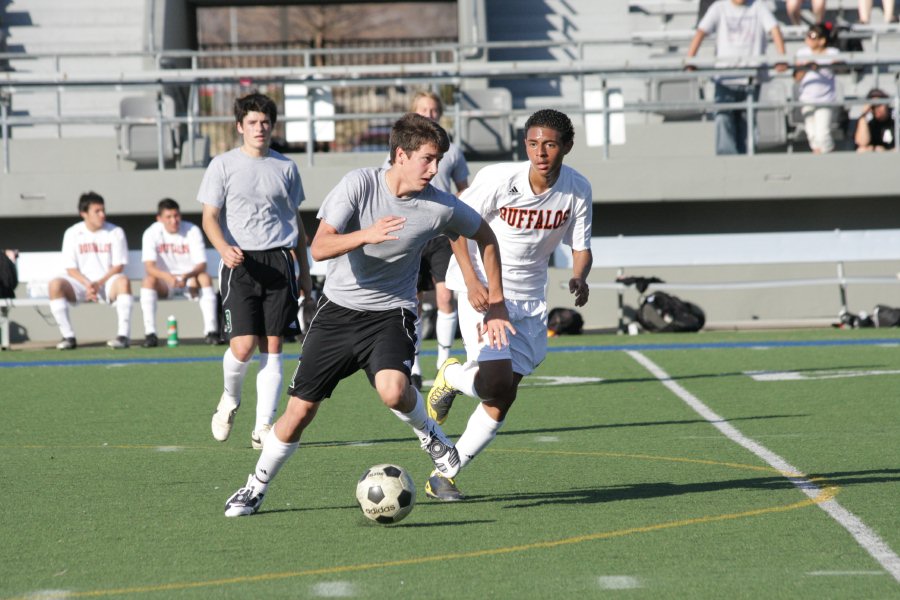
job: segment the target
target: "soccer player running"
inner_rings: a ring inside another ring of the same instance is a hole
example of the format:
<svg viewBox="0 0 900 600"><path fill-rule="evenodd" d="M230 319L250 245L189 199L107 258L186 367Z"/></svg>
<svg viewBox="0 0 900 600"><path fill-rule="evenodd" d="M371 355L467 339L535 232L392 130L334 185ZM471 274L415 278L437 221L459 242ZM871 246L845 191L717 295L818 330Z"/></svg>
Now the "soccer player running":
<svg viewBox="0 0 900 600"><path fill-rule="evenodd" d="M493 232L477 213L453 196L429 185L450 142L446 133L436 122L411 112L394 123L390 140L392 167L351 170L326 197L318 214L320 221L311 249L314 260L329 260L323 293L303 343L302 355L290 385L288 406L276 423L246 484L225 501L226 517L250 515L258 511L270 483L297 448L302 434L317 414L321 401L331 396L339 381L363 369L382 402L413 430L438 471L452 478L460 465L456 450L438 425L427 416L423 398L409 379L415 349L416 285L421 254L428 241L443 232L452 238L465 234L481 249L489 291L483 294L484 311L479 329L489 345L499 349L507 344L507 330L513 333L504 302L498 244Z"/></svg>
<svg viewBox="0 0 900 600"><path fill-rule="evenodd" d="M259 368L256 380L257 392L256 422L251 435L251 446L260 450L274 420L281 392L283 335L299 332L297 313L298 291L294 260L299 260L301 293L309 299L311 288L304 231L298 220L298 210L304 195L297 164L269 147L277 115L276 104L264 94L252 93L235 100L236 128L243 137L241 146L215 157L207 168L197 198L202 204L202 226L209 240L220 254L219 280L225 334L230 345L223 358L224 389L211 423L214 439L225 442L228 438L241 400L242 385L253 353L259 347Z"/></svg>
<svg viewBox="0 0 900 600"><path fill-rule="evenodd" d="M510 337L510 344L499 348L484 343L477 334L476 325L483 317L492 285L485 279L482 262L470 243L461 238L453 242L454 254L447 275L448 287L459 292L459 319L468 359L464 365L452 357L442 364L428 398L428 413L438 424L445 422L455 396L462 393L480 400L456 444L462 469L490 444L500 429L516 397L520 381L543 362L547 349L547 311L545 291L550 256L561 241L573 248L573 275L568 285L578 307L587 304L589 292L587 278L592 264L591 243L592 189L587 179L562 162L573 146L574 132L570 118L557 110L540 110L530 116L525 125L525 144L529 161L522 163L502 163L483 168L460 199L480 213L499 239L507 310L518 334ZM452 477L435 470L426 484L426 496L450 502L464 498Z"/></svg>
<svg viewBox="0 0 900 600"><path fill-rule="evenodd" d="M198 300L204 325L205 343L212 345L219 344L218 319L218 302L211 278L207 271L206 248L200 228L189 222L183 221L178 203L169 197L159 201L156 221L145 230L142 239L142 259L146 272L140 292L140 302L144 319L145 339L141 347L157 347L156 317L159 298L167 298L171 295L188 294L190 298Z"/></svg>

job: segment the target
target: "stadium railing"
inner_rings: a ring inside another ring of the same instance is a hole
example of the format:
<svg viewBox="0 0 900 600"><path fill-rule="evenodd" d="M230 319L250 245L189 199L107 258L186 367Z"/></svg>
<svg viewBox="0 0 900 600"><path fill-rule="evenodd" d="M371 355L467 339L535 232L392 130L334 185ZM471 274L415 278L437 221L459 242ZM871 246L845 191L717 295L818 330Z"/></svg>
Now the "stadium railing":
<svg viewBox="0 0 900 600"><path fill-rule="evenodd" d="M774 108L792 109L788 99L780 106L750 100L745 104L718 105L712 102L671 103L631 100L613 109L608 101L599 106L586 107L585 93L598 90L606 96L614 92L617 82L673 77L696 78L703 82L717 75L741 75L754 77L773 68L778 58L774 57L725 65L714 59L690 59L671 54L652 59L609 61L597 48L619 44L636 44L675 39L676 32L639 32L618 38L557 42L496 42L479 44L478 49L488 51L494 48L550 48L562 50L571 59L506 61L500 62L466 61L473 49L463 44L440 44L432 47L434 62L399 65L315 65L315 56L342 51L338 49L322 50L300 49L284 52L304 56L304 66L236 69L210 68L166 69L167 61L189 58L194 66L201 57L223 53L176 51L153 53L157 69L131 72L71 72L59 70L50 73L10 71L0 74L0 122L4 172L10 171L11 130L17 127L70 124L147 125L159 127L185 126L187 164L194 164L194 141L202 124L231 122L231 115L201 115L199 97L202 86L223 83L235 85L302 82L311 88L420 87L448 85L459 91L488 84L491 80L529 79L574 80L579 91L574 98L561 97L557 107L576 117L600 116L606 124L613 113L651 113L690 109L704 114L720 109L747 110L750 122L755 120L755 111ZM186 112L173 118L161 113L152 117L122 118L116 110L107 115L64 115L57 108L57 114L44 116L11 114L10 96L38 91L60 95L95 89L162 92L179 87L189 89ZM842 55L842 61L850 68L871 73L876 77L890 76L895 109L900 109L900 57L867 52ZM384 112L317 115L313 102L303 117L284 116L283 122L305 122L312 138L306 143L307 163L312 166L317 146L315 136L317 118L333 123L350 120L388 121L397 117L398 112ZM531 113L530 107L503 111L462 109L458 101L448 111L458 137L464 134L463 119L507 118L511 124ZM900 29L897 25L876 26L870 25L851 28L860 35L899 35ZM605 128L604 158L609 158L609 127ZM862 99L848 96L847 105L866 102ZM379 52L405 51L409 48L379 48ZM165 168L163 152L159 152L158 168ZM22 59L22 55L7 53L0 57ZM772 73L775 79L788 79L791 75ZM450 55L452 59L439 62L437 57ZM362 52L366 49L355 48L346 52ZM695 67L695 72L685 72L687 66ZM785 27L790 36L799 33ZM751 139L750 154L755 151Z"/></svg>
<svg viewBox="0 0 900 600"><path fill-rule="evenodd" d="M618 278L628 275L655 275L648 270L670 267L720 267L750 265L832 264L836 270L833 277L776 278L735 281L694 282L667 280L661 283L650 284L650 288L670 290L750 290L768 288L790 288L816 286L834 286L840 313L848 312L848 289L850 285L878 284L900 285L899 265L900 229L881 230L769 232L765 233L622 236L592 238L593 269L615 269ZM625 332L624 295L627 285L614 281L588 281L591 289L616 289L619 314L619 330ZM846 273L847 263L872 263L891 274L880 276L851 276ZM554 267L571 267L571 257L560 248L554 255Z"/></svg>

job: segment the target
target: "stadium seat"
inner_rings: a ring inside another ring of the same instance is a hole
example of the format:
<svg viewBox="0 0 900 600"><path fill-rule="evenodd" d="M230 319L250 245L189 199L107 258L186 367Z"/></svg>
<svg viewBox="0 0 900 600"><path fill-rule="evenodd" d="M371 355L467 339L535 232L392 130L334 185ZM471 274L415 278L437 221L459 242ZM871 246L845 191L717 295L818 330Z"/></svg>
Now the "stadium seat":
<svg viewBox="0 0 900 600"><path fill-rule="evenodd" d="M118 126L119 157L136 163L138 168L155 168L158 164L159 135L156 124L124 123ZM146 95L125 97L120 101L120 118L157 118L161 109L163 117L173 117L175 113L174 100L170 95ZM171 163L178 154L180 143L177 125L163 123L162 128L162 155L165 163Z"/></svg>
<svg viewBox="0 0 900 600"><path fill-rule="evenodd" d="M489 116L467 116L463 114L459 143L466 154L497 155L510 154L512 150L512 131L509 114L512 109L512 94L505 88L488 88L482 89L461 91L459 96L460 108L463 112L475 110L497 112L501 114Z"/></svg>
<svg viewBox="0 0 900 600"><path fill-rule="evenodd" d="M769 150L782 148L786 146L788 137L787 128L787 112L785 108L786 94L783 86L780 81L774 80L761 84L759 99L760 103L770 103L781 104L775 108L765 108L757 110L755 115L757 131L756 149L761 150Z"/></svg>
<svg viewBox="0 0 900 600"><path fill-rule="evenodd" d="M664 78L656 78L651 81L651 101L655 103L681 103L698 102L702 101L701 85L698 77L668 77ZM703 110L693 109L666 109L654 111L668 121L699 119L703 114Z"/></svg>

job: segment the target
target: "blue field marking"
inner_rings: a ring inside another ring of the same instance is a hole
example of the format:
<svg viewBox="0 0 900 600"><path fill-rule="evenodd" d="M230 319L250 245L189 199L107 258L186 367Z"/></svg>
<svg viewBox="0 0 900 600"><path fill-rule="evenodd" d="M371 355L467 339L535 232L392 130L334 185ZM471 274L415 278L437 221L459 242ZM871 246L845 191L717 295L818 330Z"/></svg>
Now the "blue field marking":
<svg viewBox="0 0 900 600"><path fill-rule="evenodd" d="M597 345L553 347L547 349L551 353L631 351L650 352L660 350L742 349L758 348L762 347L771 348L891 345L900 345L900 338L874 338L876 339L784 341L768 341L764 340L736 342L692 342L649 344ZM193 363L221 362L221 356L206 357L150 358L118 359L53 360L47 361L0 361L0 368L37 367L103 366L116 365L183 364ZM437 350L423 350L419 355L436 356ZM282 360L294 361L293 355L285 355Z"/></svg>

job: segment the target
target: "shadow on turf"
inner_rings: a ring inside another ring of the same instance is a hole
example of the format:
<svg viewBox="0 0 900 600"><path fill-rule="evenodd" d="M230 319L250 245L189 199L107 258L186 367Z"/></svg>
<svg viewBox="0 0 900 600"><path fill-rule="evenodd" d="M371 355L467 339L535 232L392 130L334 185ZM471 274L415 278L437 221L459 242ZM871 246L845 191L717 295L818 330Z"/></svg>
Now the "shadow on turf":
<svg viewBox="0 0 900 600"><path fill-rule="evenodd" d="M610 502L671 497L692 494L740 490L770 491L794 489L795 485L782 476L774 476L698 483L677 484L665 482L661 483L641 483L605 488L587 488L548 492L471 496L467 496L466 502L488 501L510 503L504 508L529 508L550 505L581 504L596 504ZM863 484L900 482L900 469L882 469L878 470L838 472L810 474L808 478L821 478L820 486L836 485L842 487Z"/></svg>
<svg viewBox="0 0 900 600"><path fill-rule="evenodd" d="M653 376L628 378L613 378L595 382L589 382L566 384L562 384L568 387L591 386L614 384L646 383L664 381L686 381L700 379L712 379L726 377L742 377L747 375L742 371L740 372L708 373L704 373L680 376L672 376L667 379L661 380ZM837 366L810 368L791 368L790 372L800 373L809 372L820 373L828 371L833 371L838 372L847 370L868 369L886 368L886 365L846 365L844 366Z"/></svg>
<svg viewBox="0 0 900 600"><path fill-rule="evenodd" d="M602 423L579 426L532 429L504 429L501 435L505 436L518 435L528 435L597 430L613 428L642 427L707 424L707 419L686 419L682 420L656 421L624 423ZM409 436L400 438L385 438L364 440L304 442L304 447L335 447L361 445L368 445L392 443L414 442ZM739 417L727 420L728 422L747 421L766 419L800 418L807 417L807 414L790 414L788 415L762 415L746 417Z"/></svg>

